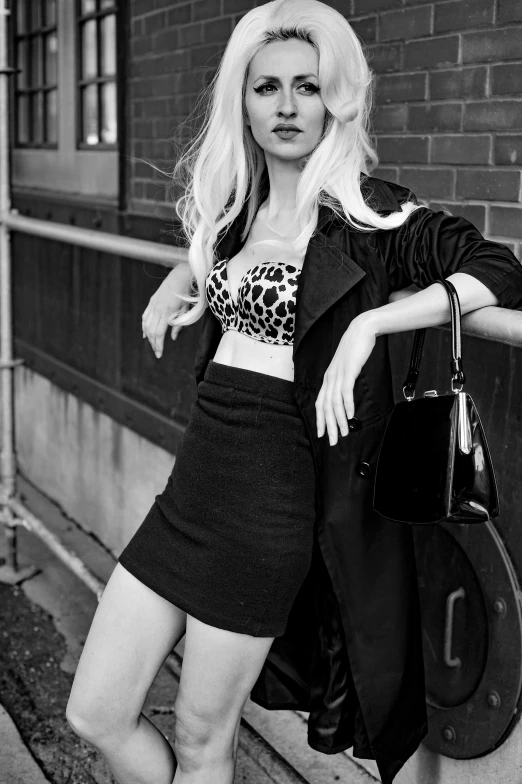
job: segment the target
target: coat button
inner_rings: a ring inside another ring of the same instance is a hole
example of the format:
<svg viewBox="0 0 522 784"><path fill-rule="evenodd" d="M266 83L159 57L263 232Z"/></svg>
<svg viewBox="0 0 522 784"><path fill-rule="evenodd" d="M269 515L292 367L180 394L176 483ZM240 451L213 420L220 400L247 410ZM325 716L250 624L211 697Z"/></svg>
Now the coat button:
<svg viewBox="0 0 522 784"><path fill-rule="evenodd" d="M349 430L353 431L360 430L361 426L361 420L356 417L352 417L352 418L348 420L348 422Z"/></svg>
<svg viewBox="0 0 522 784"><path fill-rule="evenodd" d="M373 471L372 466L367 462L362 461L358 464L357 469L357 471L361 477L367 477L371 475Z"/></svg>

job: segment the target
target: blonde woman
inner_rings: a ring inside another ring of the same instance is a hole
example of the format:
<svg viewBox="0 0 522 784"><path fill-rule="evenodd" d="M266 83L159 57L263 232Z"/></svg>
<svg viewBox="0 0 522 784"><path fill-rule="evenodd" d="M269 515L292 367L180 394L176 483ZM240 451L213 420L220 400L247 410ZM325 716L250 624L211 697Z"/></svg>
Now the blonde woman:
<svg viewBox="0 0 522 784"><path fill-rule="evenodd" d="M488 305L522 308L522 269L507 247L485 240L469 222L420 206L410 190L368 176L377 159L367 135L373 78L356 35L342 15L319 0L276 0L251 10L237 23L209 91L206 122L174 171L186 188L176 207L189 243L188 264L179 264L164 281L143 313L143 332L160 358L168 325L174 334L203 317L195 367L198 393L168 482L119 558L99 604L75 676L66 716L76 732L101 750L120 784L232 784L241 713L248 696L267 708L297 708L309 712L308 744L322 753L335 753L353 746L353 755L376 759L384 784L389 784L427 732L419 605L411 529L380 518L372 509L372 478L376 455L393 400L386 334L445 323L449 318L448 296L436 280L448 276L458 291L463 313ZM176 699L174 749L141 709L162 663L184 634L186 638L180 686ZM415 284L421 291L388 305L389 291Z"/></svg>

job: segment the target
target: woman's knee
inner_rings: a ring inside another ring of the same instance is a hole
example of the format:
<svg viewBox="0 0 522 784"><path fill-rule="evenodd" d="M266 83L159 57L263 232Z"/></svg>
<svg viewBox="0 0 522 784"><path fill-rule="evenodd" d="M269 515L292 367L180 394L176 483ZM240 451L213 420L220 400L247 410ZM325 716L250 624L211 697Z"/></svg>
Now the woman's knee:
<svg viewBox="0 0 522 784"><path fill-rule="evenodd" d="M136 726L137 720L130 712L116 716L109 706L105 703L97 703L92 701L82 704L75 704L70 698L65 711L66 719L75 734L99 748L114 738L128 733Z"/></svg>
<svg viewBox="0 0 522 784"><path fill-rule="evenodd" d="M213 763L228 758L233 759L235 752L235 737L240 715L228 715L223 711L216 711L209 709L196 708L185 701L178 698L174 706L175 721L174 740L174 748L179 767L185 772L200 769Z"/></svg>

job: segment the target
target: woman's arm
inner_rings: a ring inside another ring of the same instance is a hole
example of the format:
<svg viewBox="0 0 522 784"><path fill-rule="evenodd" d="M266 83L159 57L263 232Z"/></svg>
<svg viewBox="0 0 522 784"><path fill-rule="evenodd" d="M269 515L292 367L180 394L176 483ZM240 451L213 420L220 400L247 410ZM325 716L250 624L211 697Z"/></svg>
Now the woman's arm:
<svg viewBox="0 0 522 784"><path fill-rule="evenodd" d="M380 307L362 313L356 318L375 336L436 326L449 322L451 317L448 295L443 286L435 283L412 295ZM459 297L462 314L484 307L499 305L499 300L486 285L473 276L462 272L457 272L446 277L454 285Z"/></svg>
<svg viewBox="0 0 522 784"><path fill-rule="evenodd" d="M163 351L164 337L169 325L169 318L175 314L183 312L188 309L189 304L176 295L180 293L189 295L192 275L188 262L179 262L169 273L150 299L149 303L142 316L143 337L148 339L157 358L161 358ZM172 326L171 337L175 340L182 326Z"/></svg>

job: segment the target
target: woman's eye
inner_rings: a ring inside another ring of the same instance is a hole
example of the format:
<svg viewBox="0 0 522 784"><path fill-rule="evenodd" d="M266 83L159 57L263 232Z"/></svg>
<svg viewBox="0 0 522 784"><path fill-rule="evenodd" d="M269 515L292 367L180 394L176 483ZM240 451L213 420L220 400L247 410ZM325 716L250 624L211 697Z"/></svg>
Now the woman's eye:
<svg viewBox="0 0 522 784"><path fill-rule="evenodd" d="M310 94L317 92L321 89L312 83L304 83L298 86L301 87L306 87L311 88ZM254 89L256 93L263 92L265 88L276 87L271 83L265 83L259 87Z"/></svg>

